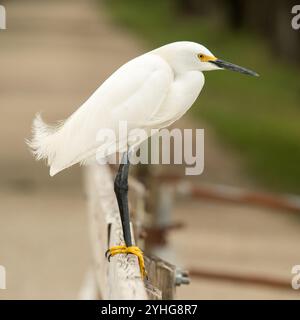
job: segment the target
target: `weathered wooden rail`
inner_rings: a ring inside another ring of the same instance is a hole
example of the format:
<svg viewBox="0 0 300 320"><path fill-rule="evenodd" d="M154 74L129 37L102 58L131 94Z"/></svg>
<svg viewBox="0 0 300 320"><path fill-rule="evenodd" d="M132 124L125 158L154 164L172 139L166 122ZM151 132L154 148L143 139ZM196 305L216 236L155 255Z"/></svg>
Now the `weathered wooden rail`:
<svg viewBox="0 0 300 320"><path fill-rule="evenodd" d="M108 165L94 165L85 168L85 187L87 195L90 234L92 247L92 267L88 272L83 286L81 291L80 298L87 299L174 299L178 273L176 267L158 258L146 256L145 259L146 268L148 272L148 280L142 280L137 259L134 255L117 255L111 258L110 264L105 257L105 253L108 248L112 246L123 244L123 236L118 207L113 188L113 175L111 169ZM131 177L129 181L130 195L130 208L133 223L132 228L132 236L136 244L143 249L145 241L137 235L143 234L143 227L146 221L145 202L145 191L143 186Z"/></svg>
<svg viewBox="0 0 300 320"><path fill-rule="evenodd" d="M172 188L179 194L197 199L213 200L232 203L258 206L276 210L282 210L296 213L300 213L300 197L297 195L275 194L266 192L249 190L241 188L217 184L202 184L200 185L185 181L180 175L172 175L157 175L152 178L161 184L170 185L177 188Z"/></svg>
<svg viewBox="0 0 300 320"><path fill-rule="evenodd" d="M94 166L86 169L86 187L89 209L89 221L92 247L93 251L93 264L86 277L80 297L84 299L174 299L176 284L188 283L188 279L186 274L167 262L155 257L145 257L146 266L149 276L149 282L141 279L136 257L120 255L113 257L110 264L106 260L104 254L108 247L120 244L123 240L118 208L113 189L113 175L110 166ZM166 231L180 227L172 223L170 215L172 211L172 204L175 196L180 194L198 199L214 200L244 204L251 204L273 209L279 209L297 213L300 212L299 197L293 196L275 196L271 194L253 192L237 188L222 186L196 185L185 181L180 177L172 175L166 176L148 175L143 172L142 176L147 177L146 182L150 181L149 190L150 194L145 202L146 192L144 186L133 178L129 180L130 190L130 208L133 223L132 234L138 246L142 248L148 248L166 245ZM285 279L270 278L263 275L254 275L214 272L210 270L196 269L190 268L191 277L215 280L221 280L244 284L253 284L290 290L290 283ZM147 202L147 210L151 211L151 215L144 209ZM148 233L145 241L143 236Z"/></svg>

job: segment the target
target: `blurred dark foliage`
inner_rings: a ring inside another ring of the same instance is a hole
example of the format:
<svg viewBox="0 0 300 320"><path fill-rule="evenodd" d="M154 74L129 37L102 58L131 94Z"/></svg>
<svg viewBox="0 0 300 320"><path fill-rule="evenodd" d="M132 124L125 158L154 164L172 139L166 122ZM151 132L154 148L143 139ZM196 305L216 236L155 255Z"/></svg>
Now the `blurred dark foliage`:
<svg viewBox="0 0 300 320"><path fill-rule="evenodd" d="M174 0L175 8L179 15L208 16L218 16L233 32L237 32L243 29L250 29L264 37L268 42L274 54L287 60L300 63L300 30L294 30L291 26L291 20L293 16L290 9L296 4L300 5L300 0L263 0L257 1L235 0L213 0L209 1L199 0Z"/></svg>

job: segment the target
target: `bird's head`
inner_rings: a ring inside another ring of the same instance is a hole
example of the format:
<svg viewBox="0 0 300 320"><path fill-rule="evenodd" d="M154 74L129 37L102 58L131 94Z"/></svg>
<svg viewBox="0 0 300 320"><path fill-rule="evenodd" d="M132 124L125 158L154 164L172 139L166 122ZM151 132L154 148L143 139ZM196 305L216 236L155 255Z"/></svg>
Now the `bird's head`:
<svg viewBox="0 0 300 320"><path fill-rule="evenodd" d="M245 68L220 59L210 52L207 48L202 45L197 43L191 42L182 41L169 44L159 49L161 53L171 64L174 69L179 72L191 71L192 70L203 71L220 70L225 69L238 72L245 74L255 76L259 75L255 72Z"/></svg>

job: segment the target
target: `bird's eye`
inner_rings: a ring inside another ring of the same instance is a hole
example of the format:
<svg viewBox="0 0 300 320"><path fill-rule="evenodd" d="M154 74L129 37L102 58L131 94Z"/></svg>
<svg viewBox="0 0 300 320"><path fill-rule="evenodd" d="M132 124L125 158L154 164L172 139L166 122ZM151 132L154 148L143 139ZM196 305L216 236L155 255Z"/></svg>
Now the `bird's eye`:
<svg viewBox="0 0 300 320"><path fill-rule="evenodd" d="M200 59L201 61L204 57L204 54L198 54L198 56Z"/></svg>

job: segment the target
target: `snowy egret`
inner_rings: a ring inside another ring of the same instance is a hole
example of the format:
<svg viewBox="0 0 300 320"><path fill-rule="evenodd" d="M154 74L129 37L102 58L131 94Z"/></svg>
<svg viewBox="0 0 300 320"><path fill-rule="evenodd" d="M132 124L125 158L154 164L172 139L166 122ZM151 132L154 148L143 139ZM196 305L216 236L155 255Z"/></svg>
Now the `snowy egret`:
<svg viewBox="0 0 300 320"><path fill-rule="evenodd" d="M117 131L117 124L121 121L127 121L131 129L138 128L149 129L166 127L181 117L192 105L200 93L204 84L204 78L203 71L227 69L250 75L257 76L255 72L216 58L207 48L197 43L183 41L168 44L138 57L128 62L122 66L106 80L84 104L65 121L56 126L50 126L44 123L40 116L36 117L33 123L33 139L28 143L37 159L47 159L51 176L77 163L84 163L94 157L102 142L97 142L96 138L98 130L106 127ZM128 153L124 148L124 142L118 141L118 146L114 149L125 154L115 179L114 188L119 208L123 231L125 244L110 248L108 252L110 257L122 253L131 253L138 257L142 275L145 275L143 256L142 250L132 244L130 229L130 222L128 206L128 184L129 160ZM111 141L105 141L107 148L116 143Z"/></svg>

